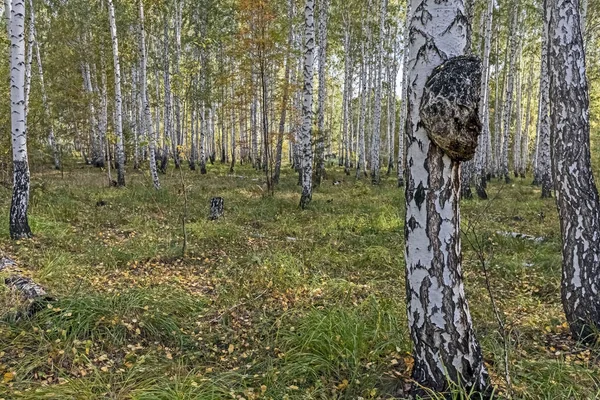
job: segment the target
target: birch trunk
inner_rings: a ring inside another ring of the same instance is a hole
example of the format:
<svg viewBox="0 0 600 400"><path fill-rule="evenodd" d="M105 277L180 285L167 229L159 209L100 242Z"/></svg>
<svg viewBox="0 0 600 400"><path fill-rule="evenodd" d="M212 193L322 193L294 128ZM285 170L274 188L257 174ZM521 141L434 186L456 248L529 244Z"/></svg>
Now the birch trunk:
<svg viewBox="0 0 600 400"><path fill-rule="evenodd" d="M358 123L358 134L357 153L356 176L357 179L367 175L366 170L366 163L365 156L366 148L365 137L366 115L367 89L365 46L364 41L361 46L362 48L362 57L360 75L361 96L360 101L360 111Z"/></svg>
<svg viewBox="0 0 600 400"><path fill-rule="evenodd" d="M514 11L509 36L509 44L506 50L510 52L508 69L506 72L506 84L503 108L503 126L502 137L501 160L501 169L500 173L506 183L510 182L508 163L508 152L509 146L512 111L513 103L514 81L516 64L516 60L518 44L517 37L519 13ZM518 7L518 0L513 3Z"/></svg>
<svg viewBox="0 0 600 400"><path fill-rule="evenodd" d="M465 33L470 28L464 18L463 1L451 0L441 3L412 0L414 14L410 27L410 60L407 76L408 82L407 165L405 249L408 321L412 338L414 363L412 374L415 395L425 395L420 386L439 392L447 390L451 381L468 391L487 392L488 378L479 344L475 336L462 282L459 197L460 191L460 163L451 159L429 139L421 120L420 109L424 86L433 69L450 58L464 54L467 42Z"/></svg>
<svg viewBox="0 0 600 400"><path fill-rule="evenodd" d="M318 107L317 122L318 126L317 131L316 152L316 157L315 186L319 186L322 180L325 176L325 144L326 138L329 133L325 132L325 106L327 93L326 80L327 39L328 12L329 4L329 0L320 0L318 4L319 6L318 29L318 79L319 83L318 90Z"/></svg>
<svg viewBox="0 0 600 400"><path fill-rule="evenodd" d="M541 70L540 75L539 119L538 120L539 139L537 156L538 170L540 181L542 187L541 198L548 198L552 197L552 184L553 182L551 172L550 119L549 111L550 73L548 63L548 58L550 43L549 30L552 8L547 6L544 13L544 25L542 43Z"/></svg>
<svg viewBox="0 0 600 400"><path fill-rule="evenodd" d="M304 67L303 74L304 78L302 112L302 126L300 130L301 157L302 171L302 191L300 203L300 207L304 209L308 206L312 199L312 165L313 159L311 137L312 139L313 95L313 77L315 38L314 15L314 0L305 0L304 18L305 22L304 47Z"/></svg>
<svg viewBox="0 0 600 400"><path fill-rule="evenodd" d="M275 166L275 171L273 177L273 184L275 185L279 183L282 159L283 144L285 129L285 123L288 105L289 95L289 84L291 67L290 69L291 60L290 51L293 44L293 24L291 23L294 13L292 0L288 0L288 17L290 21L290 25L288 33L288 53L286 54L282 101L281 111L279 123L279 130L277 138Z"/></svg>
<svg viewBox="0 0 600 400"><path fill-rule="evenodd" d="M407 74L409 62L410 26L412 18L411 9L411 2L408 1L405 17L405 25L403 35L403 47L402 62L403 68L401 100L400 120L399 125L398 142L397 179L398 187L404 187L405 163L405 149L406 131L408 111L408 78Z"/></svg>
<svg viewBox="0 0 600 400"><path fill-rule="evenodd" d="M531 108L533 88L533 63L531 63L528 77L527 92L526 114L525 119L525 126L523 131L521 147L521 155L522 159L521 168L520 172L521 178L525 178L529 163L529 131L531 123Z"/></svg>
<svg viewBox="0 0 600 400"><path fill-rule="evenodd" d="M352 97L352 79L350 66L352 61L351 56L350 27L350 18L348 12L344 12L344 81L343 104L343 117L342 126L344 168L346 175L350 175L350 166L349 159L351 155L350 150L349 126L351 117L350 104Z"/></svg>
<svg viewBox="0 0 600 400"><path fill-rule="evenodd" d="M125 160L122 121L122 106L121 83L121 78L119 54L119 49L117 32L114 6L112 0L108 0L109 14L109 18L113 51L115 98L115 127L117 139L117 148L118 178L117 182L119 186L125 186Z"/></svg>
<svg viewBox="0 0 600 400"><path fill-rule="evenodd" d="M61 168L60 157L54 131L54 124L51 116L48 99L44 78L43 67L41 56L40 47L36 39L35 20L35 12L33 6L33 0L29 0L31 24L30 29L34 38L33 45L35 48L41 89L42 99L44 110L44 115L46 119L46 124L48 127L48 144L51 151L52 151L54 164L55 169L60 170Z"/></svg>
<svg viewBox="0 0 600 400"><path fill-rule="evenodd" d="M599 291L600 277L600 201L591 166L590 143L589 92L585 66L585 52L580 24L577 0L546 0L546 6L552 10L549 45L551 78L550 91L550 113L552 117L552 168L554 173L556 194L561 226L563 265L561 292L563 305L571 332L575 339L593 344L600 328L600 295Z"/></svg>
<svg viewBox="0 0 600 400"><path fill-rule="evenodd" d="M16 240L32 237L32 233L28 223L28 208L30 188L30 176L27 149L27 132L25 110L25 17L25 0L13 0L10 9L10 77L11 119L11 130L13 165L13 188L10 215L10 222L9 229L11 238Z"/></svg>
<svg viewBox="0 0 600 400"><path fill-rule="evenodd" d="M104 167L104 149L101 137L101 133L99 131L99 126L100 126L96 112L95 102L96 92L92 83L91 71L88 63L82 64L82 76L83 74L84 87L89 97L89 108L91 131L91 150L92 162L94 166L99 168Z"/></svg>
<svg viewBox="0 0 600 400"><path fill-rule="evenodd" d="M176 86L173 94L174 102L175 129L172 133L171 139L173 151L173 155L175 166L178 169L181 165L180 150L179 146L183 144L183 135L181 109L181 100ZM175 43L174 74L179 77L180 69L181 39L182 19L182 9L183 5L181 0L174 0L175 16L174 26L175 30Z"/></svg>
<svg viewBox="0 0 600 400"><path fill-rule="evenodd" d="M156 158L156 137L153 131L153 124L148 96L147 79L147 66L145 40L144 15L143 0L139 0L139 36L140 34L139 40L140 62L141 66L140 71L141 75L140 96L141 96L144 108L144 124L145 132L149 145L149 161L150 171L154 186L156 190L160 189L160 184L157 171Z"/></svg>
<svg viewBox="0 0 600 400"><path fill-rule="evenodd" d="M380 183L380 163L381 129L382 97L382 71L383 49L383 43L385 32L385 18L387 6L387 0L380 0L379 21L379 33L376 56L374 78L375 76L374 117L372 123L371 163L370 164L372 184L376 185Z"/></svg>
<svg viewBox="0 0 600 400"><path fill-rule="evenodd" d="M513 143L513 172L516 179L520 176L519 172L521 168L521 152L520 150L522 142L522 100L522 75L521 68L520 66L516 72L516 84L517 88L516 99L516 108L515 112L516 122Z"/></svg>
<svg viewBox="0 0 600 400"><path fill-rule="evenodd" d="M480 104L479 111L482 124L482 135L481 133L479 144L475 158L475 171L474 169L476 193L480 199L488 199L486 188L487 184L487 169L486 167L488 154L491 153L491 143L489 103L490 65L491 42L493 17L494 0L488 0L487 8L485 14L485 26L482 73Z"/></svg>

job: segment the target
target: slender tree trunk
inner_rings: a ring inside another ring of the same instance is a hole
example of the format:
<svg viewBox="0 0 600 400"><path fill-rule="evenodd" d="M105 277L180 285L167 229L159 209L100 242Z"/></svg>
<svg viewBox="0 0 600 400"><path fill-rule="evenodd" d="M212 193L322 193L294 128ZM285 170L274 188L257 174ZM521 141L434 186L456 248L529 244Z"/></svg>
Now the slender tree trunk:
<svg viewBox="0 0 600 400"><path fill-rule="evenodd" d="M114 6L112 0L108 0L109 14L109 18L113 51L115 98L115 128L117 139L117 150L118 176L117 181L119 186L125 186L125 160L122 121L122 106L121 83L121 78L119 54L119 49Z"/></svg>
<svg viewBox="0 0 600 400"><path fill-rule="evenodd" d="M538 125L539 135L538 151L537 158L540 182L542 187L541 198L548 198L552 197L552 187L553 181L551 171L550 121L549 109L550 73L548 63L548 58L550 43L549 30L552 8L547 6L544 10L544 26L543 31L540 82L539 113Z"/></svg>
<svg viewBox="0 0 600 400"><path fill-rule="evenodd" d="M520 174L522 178L525 178L529 163L529 131L531 123L531 108L533 88L533 63L530 63L530 69L528 77L527 92L527 96L525 125L522 137L521 149L521 153L522 161Z"/></svg>
<svg viewBox="0 0 600 400"><path fill-rule="evenodd" d="M479 114L482 125L482 134L480 135L478 147L475 160L475 169L474 173L476 182L475 185L477 194L480 199L488 199L486 188L487 182L487 170L486 166L488 153L491 153L491 146L487 143L491 143L489 103L490 65L491 42L493 17L494 0L488 0L487 8L485 14L485 26L482 74Z"/></svg>
<svg viewBox="0 0 600 400"><path fill-rule="evenodd" d="M516 84L517 88L516 99L516 108L515 113L516 121L513 142L513 172L516 179L520 176L519 172L521 167L521 154L520 149L522 141L522 100L522 73L520 65L516 72ZM520 59L520 54L518 58ZM519 65L521 64L519 60Z"/></svg>
<svg viewBox="0 0 600 400"><path fill-rule="evenodd" d="M285 130L285 123L289 97L289 91L290 69L291 59L289 50L285 62L285 68L283 86L282 104L281 109L279 125L279 130L277 140L275 166L275 170L273 178L273 184L275 185L279 183L282 159L283 142ZM288 35L288 47L290 51L293 44L293 24L290 23ZM288 0L288 17L291 21L294 13L293 8L293 0Z"/></svg>
<svg viewBox="0 0 600 400"><path fill-rule="evenodd" d="M518 33L519 12L517 11L512 14L511 27L509 37L509 44L506 50L510 52L507 74L507 81L505 93L503 115L503 130L501 154L501 175L507 183L510 182L508 163L508 154L513 105L514 80L518 48L517 31ZM513 2L514 7L518 10L519 8L518 4L519 0Z"/></svg>
<svg viewBox="0 0 600 400"><path fill-rule="evenodd" d="M405 253L408 314L408 321L412 338L414 363L412 377L416 384L414 389L415 395L423 395L418 385L440 392L447 390L451 381L468 391L487 392L488 378L479 344L476 340L462 282L459 197L460 191L460 163L451 159L430 140L420 117L420 106L426 81L434 69L448 59L465 54L466 38L464 33L470 28L462 17L465 11L461 0L449 0L442 4L412 0L412 6L415 16L411 19L409 52L411 58L407 72L408 86L407 162Z"/></svg>
<svg viewBox="0 0 600 400"><path fill-rule="evenodd" d="M360 179L362 175L366 176L366 161L365 157L366 149L365 137L366 123L366 105L368 92L367 91L367 85L365 48L365 45L363 41L362 48L362 57L360 75L361 94L360 103L360 111L358 125L359 125L358 134L356 174L356 178Z"/></svg>
<svg viewBox="0 0 600 400"><path fill-rule="evenodd" d="M312 145L313 93L313 77L315 38L314 15L314 0L305 0L304 18L305 20L304 49L304 67L303 72L304 80L302 113L303 117L300 132L301 157L302 171L302 193L300 202L300 206L303 210L308 206L312 199L312 164L313 160Z"/></svg>
<svg viewBox="0 0 600 400"><path fill-rule="evenodd" d="M35 22L35 14L33 6L33 0L29 0L31 24L30 29L34 38L33 46L35 47L37 63L41 89L42 99L44 110L44 115L46 119L46 124L48 127L48 144L51 151L52 151L54 164L55 169L59 170L61 169L60 156L54 132L54 124L51 116L44 78L43 67L41 56L40 47L36 39Z"/></svg>
<svg viewBox="0 0 600 400"><path fill-rule="evenodd" d="M156 158L156 137L153 131L153 125L150 107L147 85L147 72L145 38L144 17L143 0L139 0L139 32L140 36L139 40L139 44L141 71L141 78L140 93L144 107L145 123L143 124L145 128L145 132L149 145L149 155L150 171L155 189L160 189L160 184L157 171Z"/></svg>
<svg viewBox="0 0 600 400"><path fill-rule="evenodd" d="M180 147L183 143L183 132L182 125L180 90L176 87L173 93L174 105L175 129L172 133L171 139L172 143L174 163L177 169L181 167ZM182 22L182 0L174 0L175 18L174 24L175 32L175 47L174 68L174 72L177 77L180 73L181 36Z"/></svg>
<svg viewBox="0 0 600 400"><path fill-rule="evenodd" d="M555 185L562 239L563 268L561 289L562 301L571 332L575 339L593 343L600 328L600 234L600 201L591 166L589 110L589 91L585 68L585 52L580 24L577 0L546 0L546 6L552 10L549 45L551 78L550 91L550 114L552 118L552 167L555 178Z"/></svg>
<svg viewBox="0 0 600 400"><path fill-rule="evenodd" d="M397 180L398 187L404 187L405 163L405 148L406 132L408 112L408 78L407 74L409 62L410 26L412 18L411 7L412 3L408 0L405 16L405 25L403 33L403 46L402 63L403 67L400 117L398 139L398 150L397 173L398 173Z"/></svg>
<svg viewBox="0 0 600 400"><path fill-rule="evenodd" d="M13 0L10 9L10 67L11 129L13 164L13 188L11 205L9 230L11 238L16 240L32 237L32 233L28 223L28 208L30 188L30 175L27 150L27 129L25 119L25 24L25 0Z"/></svg>
<svg viewBox="0 0 600 400"><path fill-rule="evenodd" d="M318 20L318 79L319 83L318 90L318 106L317 121L318 129L316 137L316 168L314 185L318 187L325 176L325 162L324 155L326 138L330 133L325 131L325 108L327 92L326 81L327 38L327 32L329 5L329 0L320 0L318 4L319 15Z"/></svg>
<svg viewBox="0 0 600 400"><path fill-rule="evenodd" d="M371 161L370 165L371 173L371 183L376 185L380 183L380 164L381 130L382 98L382 72L383 50L383 43L385 32L385 18L387 7L387 0L380 0L379 21L379 33L375 63L375 69L374 73L375 81L374 112L374 117L372 123Z"/></svg>
<svg viewBox="0 0 600 400"><path fill-rule="evenodd" d="M349 131L349 126L351 123L351 117L350 104L352 100L352 86L351 63L352 63L351 54L350 17L348 12L344 12L343 19L344 17L344 81L343 104L343 130L342 134L343 138L343 150L344 168L346 175L350 175L350 165L349 158L351 157Z"/></svg>

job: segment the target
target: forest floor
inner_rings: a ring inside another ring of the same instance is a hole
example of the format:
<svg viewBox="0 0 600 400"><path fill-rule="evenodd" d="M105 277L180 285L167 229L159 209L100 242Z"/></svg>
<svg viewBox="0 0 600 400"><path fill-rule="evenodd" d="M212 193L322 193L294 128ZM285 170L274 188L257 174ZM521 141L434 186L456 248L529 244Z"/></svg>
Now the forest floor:
<svg viewBox="0 0 600 400"><path fill-rule="evenodd" d="M108 188L102 171L78 165L63 172L48 171L33 173L30 222L36 238L12 243L8 234L9 187L0 187L0 251L18 264L0 273L2 279L18 268L44 286L57 300L30 318L17 318L24 306L8 288L0 285L0 399L277 399L401 399L412 363L406 320L403 249L403 191L395 187L395 177L386 177L378 188L346 176L339 170L330 171L328 180L315 192L311 209L300 211L297 177L287 170L273 198L265 194L260 174L247 167L238 168L234 177L221 165L212 167L206 176L183 169L188 201L187 252L182 257L182 220L184 199L179 171L171 171L161 177L163 189L155 191L147 174L130 171L127 189ZM499 393L506 393L504 361L507 347L514 399L600 399L600 348L587 349L570 340L560 304L560 236L554 200L540 200L540 191L527 180L515 179L512 184L491 183L488 201L470 200L462 201L464 274L473 319L490 373ZM221 195L225 201L225 216L217 221L208 221L209 199ZM508 332L506 347L490 300L488 285ZM543 240L504 236L503 232L523 233ZM487 286L481 256L485 257L489 280Z"/></svg>

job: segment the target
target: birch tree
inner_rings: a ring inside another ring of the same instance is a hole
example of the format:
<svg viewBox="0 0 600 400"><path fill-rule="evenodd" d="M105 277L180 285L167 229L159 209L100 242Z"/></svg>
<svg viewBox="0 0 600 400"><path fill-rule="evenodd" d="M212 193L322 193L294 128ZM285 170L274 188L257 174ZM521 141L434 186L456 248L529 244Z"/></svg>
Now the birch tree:
<svg viewBox="0 0 600 400"><path fill-rule="evenodd" d="M48 128L48 145L53 156L54 165L55 169L59 170L61 169L60 156L54 130L54 124L51 118L50 110L44 77L43 67L40 48L36 38L35 17L35 11L33 5L33 0L29 0L30 14L30 28L33 39L32 45L35 47L36 57L38 68L42 99L44 110L44 114Z"/></svg>
<svg viewBox="0 0 600 400"><path fill-rule="evenodd" d="M562 238L563 269L561 291L563 305L572 335L577 339L592 342L600 327L600 234L600 200L591 167L589 105L589 90L586 75L585 52L580 22L578 0L546 0L546 6L552 10L550 29L550 106L552 141L552 165Z"/></svg>
<svg viewBox="0 0 600 400"><path fill-rule="evenodd" d="M480 101L479 111L482 124L482 131L474 165L475 186L477 195L481 199L487 199L487 193L486 189L487 179L487 172L486 168L488 152L492 149L487 146L491 143L489 101L490 68L491 38L493 19L494 0L488 0L487 6L485 12L485 26L484 37L482 75Z"/></svg>
<svg viewBox="0 0 600 400"><path fill-rule="evenodd" d="M550 137L549 94L549 81L548 56L550 43L549 34L549 29L552 7L545 7L543 10L544 25L543 29L541 62L539 102L538 133L538 141L536 158L539 177L542 188L541 197L548 198L552 196L551 154Z"/></svg>
<svg viewBox="0 0 600 400"><path fill-rule="evenodd" d="M379 35L376 54L375 77L374 115L372 123L372 133L373 133L371 145L371 161L370 165L371 173L371 180L373 184L379 184L380 180L380 152L381 130L382 88L382 71L383 49L385 18L387 4L387 0L380 0L379 21Z"/></svg>
<svg viewBox="0 0 600 400"><path fill-rule="evenodd" d="M312 165L313 159L311 138L312 134L312 119L313 113L312 109L313 95L313 73L315 38L314 15L314 0L305 0L304 19L305 28L304 41L304 66L303 73L304 79L302 112L303 118L300 133L302 176L302 193L300 202L300 206L303 210L308 206L312 199Z"/></svg>
<svg viewBox="0 0 600 400"><path fill-rule="evenodd" d="M318 79L319 83L318 90L318 106L317 119L318 131L316 143L316 158L315 185L319 186L325 174L325 143L327 134L325 131L325 106L327 94L326 69L327 57L327 31L329 8L329 0L320 0L318 4L319 15L318 20Z"/></svg>
<svg viewBox="0 0 600 400"><path fill-rule="evenodd" d="M405 25L403 33L402 72L403 70L402 80L401 105L398 139L397 181L398 187L404 186L404 177L405 171L404 164L406 131L406 127L408 112L408 79L407 74L409 63L409 39L410 27L412 18L411 9L411 1L408 1L405 16Z"/></svg>
<svg viewBox="0 0 600 400"><path fill-rule="evenodd" d="M437 391L445 391L451 381L468 390L486 391L488 379L479 344L475 337L462 281L459 198L460 186L460 158L468 159L467 154L454 154L451 146L440 147L444 137L453 138L458 126L446 123L453 116L459 115L455 108L457 99L446 102L447 109L434 111L436 106L428 106L437 97L432 94L424 100L426 83L430 83L435 73L473 73L472 79L453 77L461 83L453 88L448 85L449 92L466 94L471 104L468 118L478 118L476 113L480 80L473 77L477 74L472 58L459 58L466 50L466 31L471 28L465 20L463 1L451 0L442 3L413 0L411 4L414 15L411 19L409 52L411 56L407 74L408 82L407 163L405 251L408 319L413 346L414 367L411 375L416 384ZM479 127L474 121L467 135L474 155ZM430 140L437 128L443 139L436 144ZM441 87L447 87L445 82L436 79ZM441 64L449 67L435 70Z"/></svg>
<svg viewBox="0 0 600 400"><path fill-rule="evenodd" d="M114 6L112 0L108 0L109 18L111 36L113 52L114 74L115 96L115 128L117 139L117 152L116 156L117 166L117 172L118 176L117 181L119 186L125 186L125 157L123 136L122 109L121 80L121 76L119 54L119 49Z"/></svg>
<svg viewBox="0 0 600 400"><path fill-rule="evenodd" d="M148 96L147 77L147 65L145 40L144 13L143 0L138 0L139 12L139 43L140 65L140 94L144 110L144 116L142 125L149 144L149 163L151 175L155 189L160 189L160 184L157 171L156 158L156 137L153 131L153 124Z"/></svg>
<svg viewBox="0 0 600 400"><path fill-rule="evenodd" d="M27 148L27 129L25 121L25 14L25 0L13 0L10 9L10 90L11 112L11 135L13 162L13 188L10 215L9 233L12 239L22 239L31 237L32 233L28 223L28 208L30 189L30 175Z"/></svg>

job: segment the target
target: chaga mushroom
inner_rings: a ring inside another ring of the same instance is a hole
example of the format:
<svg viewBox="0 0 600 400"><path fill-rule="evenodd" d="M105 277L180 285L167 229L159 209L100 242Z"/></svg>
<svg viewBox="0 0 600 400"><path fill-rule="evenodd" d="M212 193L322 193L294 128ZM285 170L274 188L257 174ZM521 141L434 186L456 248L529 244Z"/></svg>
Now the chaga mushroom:
<svg viewBox="0 0 600 400"><path fill-rule="evenodd" d="M429 137L447 155L452 159L458 161L464 161L472 159L475 153L482 127L479 117L479 106L481 78L481 62L477 57L469 56L459 56L448 60L433 70L425 85L423 98L419 109L421 122Z"/></svg>

